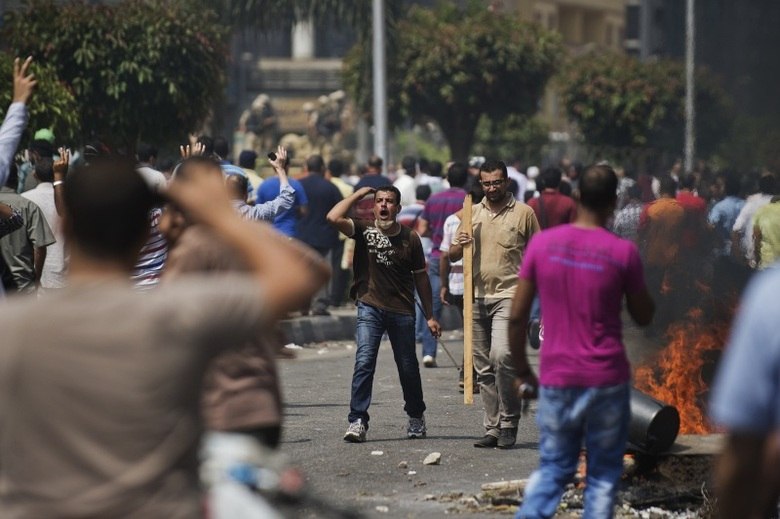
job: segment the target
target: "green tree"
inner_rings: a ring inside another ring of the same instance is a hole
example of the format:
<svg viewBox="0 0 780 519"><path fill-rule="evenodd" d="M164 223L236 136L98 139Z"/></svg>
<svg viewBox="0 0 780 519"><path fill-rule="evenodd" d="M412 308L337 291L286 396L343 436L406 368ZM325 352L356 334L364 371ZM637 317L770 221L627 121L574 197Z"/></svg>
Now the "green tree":
<svg viewBox="0 0 780 519"><path fill-rule="evenodd" d="M29 141L34 131L41 128L51 128L60 142L70 142L78 135L79 127L79 120L77 116L77 105L73 95L69 90L59 79L54 69L46 64L33 63L30 70L35 74L37 82L34 93L28 105L29 121L21 142ZM13 91L13 57L0 52L0 110L5 110L12 101Z"/></svg>
<svg viewBox="0 0 780 519"><path fill-rule="evenodd" d="M614 54L583 55L569 64L558 78L562 89L562 99L570 119L576 122L584 140L591 147L602 150L611 150L613 154L625 154L632 150L644 153L651 151L681 156L683 145L685 84L683 65L668 61L644 62L627 56ZM707 157L714 153L729 128L729 106L725 95L710 75L703 71L697 71L695 99L697 111L696 125L697 155Z"/></svg>
<svg viewBox="0 0 780 519"><path fill-rule="evenodd" d="M521 158L525 164L538 164L542 162L544 149L549 143L549 126L537 117L530 117L513 114L503 119L497 120L483 116L480 120L476 130L473 150L474 154L489 157L496 157L508 160L515 158Z"/></svg>
<svg viewBox="0 0 780 519"><path fill-rule="evenodd" d="M410 10L407 18L398 21L394 46L388 50L388 105L392 122L396 124L409 119L416 121L433 120L439 125L447 140L454 159L464 161L472 147L477 126L482 116L501 121L512 114L528 116L536 112L545 86L561 58L562 50L559 36L536 25L523 22L514 16L494 13L472 2L465 10L445 3L434 10L415 7ZM358 43L350 52L345 60L344 85L366 114L371 104L370 55L365 43Z"/></svg>
<svg viewBox="0 0 780 519"><path fill-rule="evenodd" d="M14 53L33 56L37 62L50 64L72 91L78 104L77 110L84 138L99 137L112 144L133 149L139 139L165 144L198 128L208 116L210 107L222 96L226 58L226 29L215 22L216 16L213 12L195 8L198 4L184 0L163 1L159 0L126 1L111 5L99 5L78 1L60 5L51 0L31 0L26 9L8 14L0 38Z"/></svg>

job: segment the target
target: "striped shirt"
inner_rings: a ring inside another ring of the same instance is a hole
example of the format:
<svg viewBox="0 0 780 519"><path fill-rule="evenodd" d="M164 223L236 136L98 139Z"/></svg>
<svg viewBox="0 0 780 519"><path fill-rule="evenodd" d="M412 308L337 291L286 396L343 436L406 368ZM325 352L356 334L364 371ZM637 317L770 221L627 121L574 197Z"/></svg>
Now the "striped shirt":
<svg viewBox="0 0 780 519"><path fill-rule="evenodd" d="M150 234L148 240L141 250L134 270L130 278L138 289L147 289L154 288L159 282L160 276L167 258L168 246L166 241L159 229L159 224L162 213L161 208L153 208L150 212L149 216L150 220Z"/></svg>
<svg viewBox="0 0 780 519"><path fill-rule="evenodd" d="M433 249L431 255L432 259L438 260L441 254L439 248L442 242L444 224L447 217L462 209L466 193L462 188L454 187L431 196L426 202L421 218L428 222Z"/></svg>

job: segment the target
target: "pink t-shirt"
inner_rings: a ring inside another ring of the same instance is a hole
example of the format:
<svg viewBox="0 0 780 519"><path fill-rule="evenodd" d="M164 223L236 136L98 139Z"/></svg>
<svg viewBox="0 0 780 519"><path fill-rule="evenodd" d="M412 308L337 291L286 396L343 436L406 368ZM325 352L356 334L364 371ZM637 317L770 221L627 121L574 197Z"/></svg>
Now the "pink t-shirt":
<svg viewBox="0 0 780 519"><path fill-rule="evenodd" d="M622 341L621 307L624 294L638 292L645 288L642 264L637 248L633 243L622 239L604 229L586 229L570 225L563 225L536 234L529 243L519 274L521 278L534 282L540 295L542 317L544 324L544 342L540 352L540 383L545 386L560 387L599 387L628 382L630 378L630 368Z"/></svg>

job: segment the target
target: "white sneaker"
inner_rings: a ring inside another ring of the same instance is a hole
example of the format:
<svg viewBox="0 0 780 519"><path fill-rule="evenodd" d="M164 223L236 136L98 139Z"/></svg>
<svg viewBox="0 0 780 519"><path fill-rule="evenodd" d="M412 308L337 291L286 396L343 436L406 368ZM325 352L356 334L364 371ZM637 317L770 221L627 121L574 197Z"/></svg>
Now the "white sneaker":
<svg viewBox="0 0 780 519"><path fill-rule="evenodd" d="M348 428L345 434L343 439L348 442L355 443L361 443L366 441L366 435L367 429L365 425L363 424L362 419L359 418L354 421L350 423Z"/></svg>
<svg viewBox="0 0 780 519"><path fill-rule="evenodd" d="M423 358L423 365L427 368L432 368L437 366L436 361L436 360L433 356L429 355L425 355Z"/></svg>

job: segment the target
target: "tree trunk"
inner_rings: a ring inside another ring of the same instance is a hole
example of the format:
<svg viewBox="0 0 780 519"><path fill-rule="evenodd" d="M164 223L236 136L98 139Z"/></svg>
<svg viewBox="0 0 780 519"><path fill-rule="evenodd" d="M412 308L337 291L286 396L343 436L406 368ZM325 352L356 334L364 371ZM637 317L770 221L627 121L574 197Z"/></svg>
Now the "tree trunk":
<svg viewBox="0 0 780 519"><path fill-rule="evenodd" d="M458 162L467 162L470 151L474 141L475 132L479 117L478 113L475 118L474 114L463 115L453 114L445 120L436 120L449 144L451 160Z"/></svg>

